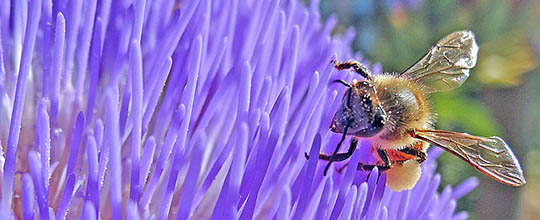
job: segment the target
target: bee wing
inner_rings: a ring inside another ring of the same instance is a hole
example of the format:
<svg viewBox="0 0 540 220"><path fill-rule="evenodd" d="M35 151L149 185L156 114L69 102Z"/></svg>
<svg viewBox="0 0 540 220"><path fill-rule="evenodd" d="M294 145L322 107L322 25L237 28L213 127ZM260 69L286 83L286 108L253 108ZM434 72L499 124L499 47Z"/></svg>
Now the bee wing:
<svg viewBox="0 0 540 220"><path fill-rule="evenodd" d="M517 159L507 144L499 137L479 137L463 133L435 130L416 130L413 137L438 146L464 160L486 175L502 183L513 186L520 186L526 183L521 167Z"/></svg>
<svg viewBox="0 0 540 220"><path fill-rule="evenodd" d="M399 75L407 77L414 81L420 82L425 85L436 91L447 91L461 86L465 80L469 77L469 70L476 65L478 46L475 41L474 34L470 31L458 31L450 34L442 39L414 64Z"/></svg>

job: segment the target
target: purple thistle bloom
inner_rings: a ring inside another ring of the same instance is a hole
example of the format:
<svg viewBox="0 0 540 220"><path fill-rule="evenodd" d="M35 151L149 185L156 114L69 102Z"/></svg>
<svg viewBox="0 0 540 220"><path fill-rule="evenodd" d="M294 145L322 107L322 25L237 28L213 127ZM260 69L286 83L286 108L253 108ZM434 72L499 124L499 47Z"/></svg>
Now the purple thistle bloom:
<svg viewBox="0 0 540 220"><path fill-rule="evenodd" d="M430 151L420 179L412 190L393 192L385 186L385 174L380 175L376 169L369 173L356 171L355 166L348 166L341 175L335 170L344 164L335 163L327 177L321 175L326 163L317 160L318 152L330 152L342 136L329 132L330 121L345 88L328 84L333 79L351 80L356 76L346 71L336 72L329 61L333 59L360 58L348 48L355 34L350 30L341 36L331 36L336 18L320 24L317 0L307 7L295 1L216 1L204 0L182 1L65 1L33 0L28 1L2 1L0 11L0 143L1 217L55 219L111 219L173 219L251 219L256 218L331 219L465 219L466 213L455 213L456 201L478 185L477 179L469 179L454 189L448 187L438 194L440 176L435 173L437 149ZM349 163L374 161L365 142L353 155ZM375 74L381 72L381 66L377 64L370 67ZM302 152L308 152L312 159L306 160Z"/></svg>

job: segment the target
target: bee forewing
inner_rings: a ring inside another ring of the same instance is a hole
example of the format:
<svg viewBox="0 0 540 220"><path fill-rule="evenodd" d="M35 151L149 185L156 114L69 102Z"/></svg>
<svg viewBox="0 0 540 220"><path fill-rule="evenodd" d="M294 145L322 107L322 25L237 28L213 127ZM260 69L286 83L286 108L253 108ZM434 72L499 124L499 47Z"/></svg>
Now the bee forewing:
<svg viewBox="0 0 540 220"><path fill-rule="evenodd" d="M526 183L521 167L517 159L507 144L499 137L490 137L488 138L475 136L464 133L434 130L416 130L415 137L440 147L466 161L474 167L486 175L502 183L513 186L520 186Z"/></svg>
<svg viewBox="0 0 540 220"><path fill-rule="evenodd" d="M470 69L476 65L478 46L475 41L474 34L470 31L458 31L450 34L442 39L424 55L421 59L404 71L401 75L415 81L420 82L435 91L444 91L453 89L462 85L464 81L468 78Z"/></svg>

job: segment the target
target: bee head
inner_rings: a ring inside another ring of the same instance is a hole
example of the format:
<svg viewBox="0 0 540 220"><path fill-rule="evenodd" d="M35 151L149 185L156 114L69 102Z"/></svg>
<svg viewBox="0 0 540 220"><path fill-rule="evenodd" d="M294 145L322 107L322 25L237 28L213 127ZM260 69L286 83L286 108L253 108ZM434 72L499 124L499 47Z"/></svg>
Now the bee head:
<svg viewBox="0 0 540 220"><path fill-rule="evenodd" d="M347 133L347 135L352 135L360 137L371 137L376 135L382 130L387 118L384 110L379 102L375 86L367 81L361 81L352 83L343 97L341 105L334 116L330 127L333 132L340 133Z"/></svg>

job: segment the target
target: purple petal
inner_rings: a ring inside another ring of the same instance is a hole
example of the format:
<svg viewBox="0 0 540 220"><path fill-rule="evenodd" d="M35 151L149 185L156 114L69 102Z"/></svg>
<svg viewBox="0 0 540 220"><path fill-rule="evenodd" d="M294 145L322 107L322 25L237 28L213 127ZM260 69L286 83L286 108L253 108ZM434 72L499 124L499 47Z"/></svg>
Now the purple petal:
<svg viewBox="0 0 540 220"><path fill-rule="evenodd" d="M101 38L102 34L101 34L103 22L98 16L96 19L96 24L94 28L93 37L90 50L90 64L89 68L90 74L90 78L88 95L86 113L86 119L87 123L93 120L94 108L97 90L98 90L99 76L101 60L102 55L103 39Z"/></svg>
<svg viewBox="0 0 540 220"><path fill-rule="evenodd" d="M51 101L51 105L50 109L52 118L55 123L57 119L60 91L60 86L62 70L62 66L64 58L64 49L66 29L66 22L63 13L58 13L56 17L56 25L54 39L54 44L53 48L54 52L52 58L52 69L51 67L52 77L50 90L49 92Z"/></svg>
<svg viewBox="0 0 540 220"><path fill-rule="evenodd" d="M355 198L356 200L357 191L357 187L353 185L349 190L347 193L347 194L343 208L341 213L339 217L339 219L351 219L351 215L353 210L352 208L354 204Z"/></svg>
<svg viewBox="0 0 540 220"><path fill-rule="evenodd" d="M453 190L451 198L457 200L459 199L471 191L479 185L479 182L477 178L473 177L471 177L466 180L459 185Z"/></svg>
<svg viewBox="0 0 540 220"><path fill-rule="evenodd" d="M60 203L56 214L56 219L65 219L68 211L68 207L70 203L73 193L74 186L75 182L75 175L71 174L67 179Z"/></svg>
<svg viewBox="0 0 540 220"><path fill-rule="evenodd" d="M99 176L98 169L98 160L97 145L95 139L92 135L87 135L86 141L87 147L86 145L87 150L88 164L88 177L86 197L88 201L85 203L91 203L95 207L99 207L99 193L98 174Z"/></svg>
<svg viewBox="0 0 540 220"><path fill-rule="evenodd" d="M320 151L321 137L320 135L316 135L314 140L312 146L309 156L310 156L310 161L309 159L307 165L304 179L304 183L302 185L302 191L298 200L298 203L294 214L293 219L298 219L302 218L304 210L306 207L309 197L311 193L311 187L313 180L313 178L318 160L318 155Z"/></svg>
<svg viewBox="0 0 540 220"><path fill-rule="evenodd" d="M14 177L15 170L20 129L27 85L28 77L30 70L33 52L36 39L36 34L41 13L41 0L32 0L30 6L29 15L30 18L28 22L27 30L24 36L24 41L17 81L16 90L10 126L5 159L2 189L2 205L5 207L11 207Z"/></svg>
<svg viewBox="0 0 540 220"><path fill-rule="evenodd" d="M83 17L81 28L81 38L77 45L78 53L79 57L77 67L77 78L75 86L75 97L77 100L82 98L83 92L84 83L86 78L86 74L88 61L89 52L91 44L92 31L94 27L96 9L97 5L97 0L90 0L85 2L87 3L85 10L82 11Z"/></svg>
<svg viewBox="0 0 540 220"><path fill-rule="evenodd" d="M288 219L290 215L291 199L291 193L289 189L287 188L285 188L282 192L281 199L279 203L279 207L275 217L275 219Z"/></svg>
<svg viewBox="0 0 540 220"><path fill-rule="evenodd" d="M333 188L333 182L332 178L327 178L320 202L317 210L316 219L326 219L326 216L328 216L326 208L327 207L330 205L330 196L331 191Z"/></svg>
<svg viewBox="0 0 540 220"><path fill-rule="evenodd" d="M85 122L85 118L82 112L79 112L75 126L73 130L73 134L71 138L70 152L68 161L67 166L67 176L71 175L73 172L75 168L78 155L79 148L82 141L83 130L84 128Z"/></svg>
<svg viewBox="0 0 540 220"><path fill-rule="evenodd" d="M140 171L139 178L140 176L139 184L140 184L142 188L146 183L150 170L150 166L152 161L154 157L156 142L154 137L150 136L146 141L140 163Z"/></svg>
<svg viewBox="0 0 540 220"><path fill-rule="evenodd" d="M133 202L133 201L129 201L126 207L126 219L134 220L138 220L141 219L140 217L136 203Z"/></svg>
<svg viewBox="0 0 540 220"><path fill-rule="evenodd" d="M130 64L132 76L132 108L131 113L133 126L132 133L131 161L132 165L131 170L130 199L134 201L138 201L141 189L139 175L141 147L142 127L142 112L143 86L142 59L141 50L139 42L135 41L131 43L130 56ZM140 23L142 29L142 20ZM144 0L143 5L144 7Z"/></svg>
<svg viewBox="0 0 540 220"><path fill-rule="evenodd" d="M36 128L37 132L36 135L36 139L38 142L38 146L40 146L41 162L41 166L43 178L43 182L45 185L47 195L48 197L48 189L49 181L50 173L49 175L50 161L50 151L51 147L50 142L50 131L49 116L46 109L46 100L41 100L38 109Z"/></svg>
<svg viewBox="0 0 540 220"><path fill-rule="evenodd" d="M355 201L353 214L353 218L357 219L360 218L360 215L366 204L368 188L366 181L359 186L358 191L357 200Z"/></svg>
<svg viewBox="0 0 540 220"><path fill-rule="evenodd" d="M162 173L164 171L168 158L171 153L173 146L174 142L179 131L178 127L180 123L184 120L185 108L183 104L178 106L178 107L174 115L175 120L174 123L169 130L161 147L161 151L158 160L155 162L157 163L147 186L144 194L140 201L140 205L146 209L150 202L155 191Z"/></svg>
<svg viewBox="0 0 540 220"><path fill-rule="evenodd" d="M190 164L188 169L187 176L193 178L187 178L184 183L179 205L177 219L187 219L191 213L192 207L192 202L197 182L197 178L200 172L202 155L204 152L203 141L199 140L195 145L191 157Z"/></svg>
<svg viewBox="0 0 540 220"><path fill-rule="evenodd" d="M30 175L26 174L24 174L22 180L22 198L21 198L23 205L23 219L27 219L29 220L34 219L34 187Z"/></svg>
<svg viewBox="0 0 540 220"><path fill-rule="evenodd" d="M94 206L92 202L86 202L84 205L83 211L82 214L81 219L86 220L95 220L97 219L96 215L96 211Z"/></svg>
<svg viewBox="0 0 540 220"><path fill-rule="evenodd" d="M40 219L49 219L48 198L46 195L45 187L44 187L40 164L38 155L36 151L32 151L28 153L28 160L30 171L32 177L33 183L35 189L37 200L38 205L40 213Z"/></svg>
<svg viewBox="0 0 540 220"><path fill-rule="evenodd" d="M356 166L353 165L358 163L360 154L356 151L355 151L352 156L350 160L350 164L354 164L352 165L347 167L347 169L344 175L341 183L339 189L339 193L330 217L332 219L337 219L342 211L343 205L345 201L346 196L352 183L352 181L356 171ZM376 175L376 169L374 172L375 172ZM373 172L372 175L373 177Z"/></svg>
<svg viewBox="0 0 540 220"><path fill-rule="evenodd" d="M118 105L116 99L115 93L112 89L108 89L106 93L107 120L105 124L105 136L106 144L109 148L110 153L109 167L110 171L110 177L109 184L111 188L110 197L111 202L112 206L112 215L113 219L120 219L122 215L121 199L122 197L121 193L122 188L121 187L122 183L121 178L121 146L119 138Z"/></svg>
<svg viewBox="0 0 540 220"><path fill-rule="evenodd" d="M456 213L454 216L453 215L451 219L454 220L464 220L469 218L469 215L467 214L468 213L463 211L461 212Z"/></svg>
<svg viewBox="0 0 540 220"><path fill-rule="evenodd" d="M231 167L223 185L222 189L218 198L212 215L212 219L218 219L222 218L229 219L235 219L238 215L238 211L235 204L238 204L239 192L243 174L243 170L246 158L247 145L248 137L247 138L248 129L247 124L243 123L240 127L240 131L237 135L237 146L234 150L233 155L234 159L231 165Z"/></svg>
<svg viewBox="0 0 540 220"><path fill-rule="evenodd" d="M66 47L65 58L69 58L65 60L64 68L61 85L62 88L65 88L67 84L71 85L72 74L73 70L73 64L75 59L69 59L70 58L74 57L75 50L77 46L77 36L79 28L81 15L80 15L82 8L82 0L75 0L73 1L69 1L69 9L61 12L66 16L66 22L67 26L66 31Z"/></svg>

